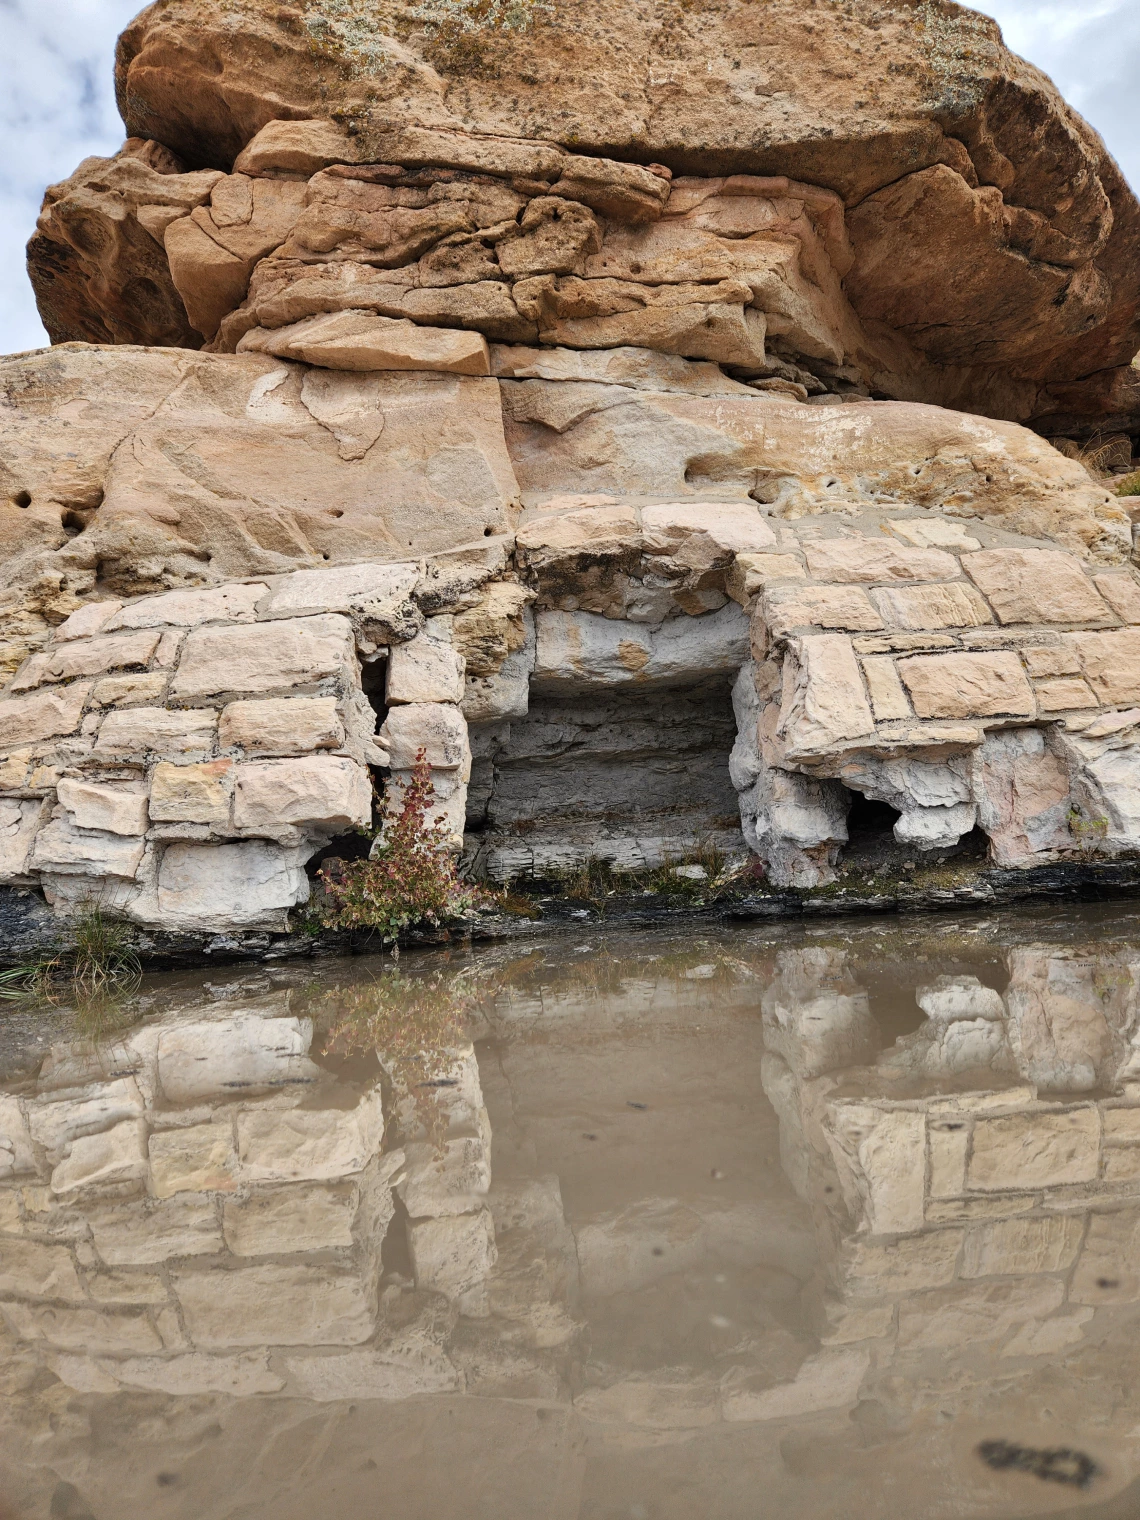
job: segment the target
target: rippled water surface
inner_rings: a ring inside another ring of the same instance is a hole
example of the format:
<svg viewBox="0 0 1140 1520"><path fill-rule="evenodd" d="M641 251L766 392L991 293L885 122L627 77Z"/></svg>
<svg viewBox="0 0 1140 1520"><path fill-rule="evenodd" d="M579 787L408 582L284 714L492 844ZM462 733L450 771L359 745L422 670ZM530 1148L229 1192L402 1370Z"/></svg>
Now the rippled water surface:
<svg viewBox="0 0 1140 1520"><path fill-rule="evenodd" d="M68 1520L396 1520L738 1520L892 1520L1069 1515L1131 1520L1140 1506L1140 912L1102 909L640 934L605 927L525 946L152 978L121 1004L0 1013L0 1515Z"/></svg>

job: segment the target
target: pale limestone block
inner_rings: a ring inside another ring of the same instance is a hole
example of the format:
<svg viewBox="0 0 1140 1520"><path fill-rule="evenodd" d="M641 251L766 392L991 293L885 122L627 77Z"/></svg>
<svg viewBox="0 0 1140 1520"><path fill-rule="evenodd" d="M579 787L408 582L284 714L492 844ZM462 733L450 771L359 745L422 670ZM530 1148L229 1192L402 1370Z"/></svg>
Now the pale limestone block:
<svg viewBox="0 0 1140 1520"><path fill-rule="evenodd" d="M1070 640L1060 640L1053 645L1025 646L1021 649L1022 657L1031 676L1035 678L1070 675L1075 676L1082 672L1078 653Z"/></svg>
<svg viewBox="0 0 1140 1520"><path fill-rule="evenodd" d="M287 910L307 900L310 889L299 851L256 839L226 844L175 842L166 847L158 872L158 909L166 927L216 927L222 929L249 926L285 927Z"/></svg>
<svg viewBox="0 0 1140 1520"><path fill-rule="evenodd" d="M245 627L200 627L189 632L171 689L173 697L185 698L236 692L268 693L274 690L339 678L348 683L354 681L354 651L351 624L339 614L299 618L286 618ZM319 575L332 572L299 572Z"/></svg>
<svg viewBox="0 0 1140 1520"><path fill-rule="evenodd" d="M926 1234L906 1236L890 1242L873 1241L857 1237L845 1242L841 1252L840 1266L842 1287L859 1296L875 1296L935 1287L950 1283L954 1279L964 1233L960 1228L930 1230Z"/></svg>
<svg viewBox="0 0 1140 1520"><path fill-rule="evenodd" d="M1140 1107L1118 1107L1102 1109L1102 1115L1104 1139L1107 1145L1119 1145L1140 1144Z"/></svg>
<svg viewBox="0 0 1140 1520"><path fill-rule="evenodd" d="M777 545L776 534L753 503L723 502L719 503L667 503L643 508L641 515L645 555L666 557L688 570L703 573L728 564L732 555L775 549Z"/></svg>
<svg viewBox="0 0 1140 1520"><path fill-rule="evenodd" d="M223 1206L223 1230L227 1246L235 1255L249 1257L274 1254L350 1247L353 1243L353 1228L359 1197L355 1184L297 1184L257 1189L246 1198L226 1199Z"/></svg>
<svg viewBox="0 0 1140 1520"><path fill-rule="evenodd" d="M297 758L268 760L238 764L235 772L233 822L235 831L272 837L293 826L310 827L337 832L370 824L372 815L372 789L365 767L346 757L315 755Z"/></svg>
<svg viewBox="0 0 1140 1520"><path fill-rule="evenodd" d="M995 1346L1020 1326L1045 1319L1055 1313L1064 1302L1065 1283L1057 1277L1042 1277L1010 1282L961 1284L922 1293L899 1304L898 1344L900 1349L957 1354L967 1347Z"/></svg>
<svg viewBox="0 0 1140 1520"><path fill-rule="evenodd" d="M1106 1181L1132 1181L1140 1177L1140 1148L1117 1148L1106 1152L1104 1160L1104 1177Z"/></svg>
<svg viewBox="0 0 1140 1520"><path fill-rule="evenodd" d="M49 1368L65 1386L81 1393L114 1393L120 1390L119 1382L91 1357L66 1353L57 1353L45 1359Z"/></svg>
<svg viewBox="0 0 1140 1520"><path fill-rule="evenodd" d="M910 656L899 660L897 668L920 718L955 718L1004 715L1033 716L1036 711L1034 697L1017 655L1009 650L983 653L956 653Z"/></svg>
<svg viewBox="0 0 1140 1520"><path fill-rule="evenodd" d="M1039 1322L1029 1322L1018 1329L1014 1335L1002 1348L1000 1355L1004 1358L1023 1356L1057 1355L1081 1343L1085 1334L1083 1326L1093 1317L1092 1308L1083 1308Z"/></svg>
<svg viewBox="0 0 1140 1520"><path fill-rule="evenodd" d="M988 832L995 862L1001 866L1027 864L1040 852L1071 848L1072 836L1068 826L1068 810L1071 804L1069 774L1063 762L1046 748L1041 730L1024 728L987 733L980 752L980 773L975 783L981 826Z"/></svg>
<svg viewBox="0 0 1140 1520"><path fill-rule="evenodd" d="M883 1110L869 1104L838 1102L827 1105L824 1131L838 1170L846 1201L860 1229L874 1235L901 1234L922 1228L924 1221L924 1199L926 1122L924 1113L904 1110Z"/></svg>
<svg viewBox="0 0 1140 1520"><path fill-rule="evenodd" d="M6 1180L23 1173L34 1172L36 1168L36 1159L31 1137L23 1112L17 1099L10 1094L0 1094L0 1178Z"/></svg>
<svg viewBox="0 0 1140 1520"><path fill-rule="evenodd" d="M5 1240L0 1247L0 1296L37 1297L68 1300L84 1300L85 1296L70 1251L66 1246L46 1244L28 1240Z"/></svg>
<svg viewBox="0 0 1140 1520"><path fill-rule="evenodd" d="M967 1230L961 1273L964 1279L1000 1275L1022 1275L1066 1271L1076 1259L1084 1229L1084 1218L1079 1215L1057 1215L1043 1219L1025 1218L993 1221Z"/></svg>
<svg viewBox="0 0 1140 1520"><path fill-rule="evenodd" d="M472 1317L487 1317L486 1279L497 1259L493 1218L488 1210L482 1209L475 1213L437 1219L408 1220L408 1242L417 1289L442 1293L459 1308L460 1312Z"/></svg>
<svg viewBox="0 0 1140 1520"><path fill-rule="evenodd" d="M359 1173L379 1151L383 1134L383 1117L380 1093L376 1090L363 1098L355 1110L253 1110L239 1114L237 1121L238 1154L244 1177L261 1181L329 1180Z"/></svg>
<svg viewBox="0 0 1140 1520"><path fill-rule="evenodd" d="M246 1398L254 1395L277 1393L284 1387L285 1379L268 1368L268 1353L218 1356L195 1352L169 1357L127 1357L107 1364L106 1369L124 1386L181 1397L215 1393L234 1398Z"/></svg>
<svg viewBox="0 0 1140 1520"><path fill-rule="evenodd" d="M847 1345L888 1335L894 1327L894 1303L872 1306L854 1305L829 1297L822 1306L823 1323L819 1328L819 1339L823 1345Z"/></svg>
<svg viewBox="0 0 1140 1520"><path fill-rule="evenodd" d="M160 1029L156 1052L158 1081L168 1102L184 1104L228 1096L237 1090L257 1091L314 1082L320 1071L307 1057L312 1038L312 1021L288 1017L266 1017L246 1014L223 1019L179 1023Z"/></svg>
<svg viewBox="0 0 1140 1520"><path fill-rule="evenodd" d="M130 666L147 667L160 640L157 632L142 632L70 641L32 656L12 684L12 691L25 691L42 684L72 680L77 677L92 676L111 670Z"/></svg>
<svg viewBox="0 0 1140 1520"><path fill-rule="evenodd" d="M91 1085L82 1096L61 1098L40 1094L28 1101L28 1126L34 1140L43 1147L53 1165L66 1154L75 1140L82 1136L93 1134L129 1119L141 1119L143 1115L143 1097L134 1078L129 1076Z"/></svg>
<svg viewBox="0 0 1140 1520"><path fill-rule="evenodd" d="M1038 681L1034 687L1040 713L1046 715L1075 710L1082 710L1099 707L1098 699L1084 680L1073 678L1059 678L1048 680Z"/></svg>
<svg viewBox="0 0 1140 1520"><path fill-rule="evenodd" d="M23 789L27 781L29 769L36 758L36 750L31 746L18 748L10 747L7 754L0 759L0 791Z"/></svg>
<svg viewBox="0 0 1140 1520"><path fill-rule="evenodd" d="M392 769L410 771L414 766L420 749L425 750L427 760L433 770L458 772L465 781L470 773L471 755L466 721L456 706L438 703L415 703L391 709L378 733L378 741L390 753Z"/></svg>
<svg viewBox="0 0 1140 1520"><path fill-rule="evenodd" d="M749 656L749 621L740 607L731 602L717 611L700 616L668 619L657 628L585 612L539 611L535 618L537 642L534 681L572 685L624 686L629 683L677 682L720 674L735 674Z"/></svg>
<svg viewBox="0 0 1140 1520"><path fill-rule="evenodd" d="M1001 996L995 989L985 986L974 976L963 975L939 976L931 983L921 985L916 989L915 1000L928 1017L935 1020L977 1019L1000 1020L1005 1016L1005 1006Z"/></svg>
<svg viewBox="0 0 1140 1520"><path fill-rule="evenodd" d="M237 1189L236 1163L231 1124L227 1121L219 1121L151 1134L149 1140L150 1188L155 1197L164 1199L185 1191L212 1192L233 1192Z"/></svg>
<svg viewBox="0 0 1140 1520"><path fill-rule="evenodd" d="M203 823L221 826L228 824L234 767L230 759L218 759L195 764L179 765L165 761L159 763L152 772L149 811L153 822L180 821Z"/></svg>
<svg viewBox="0 0 1140 1520"><path fill-rule="evenodd" d="M1109 620L1109 610L1074 557L1059 550L1003 548L965 554L962 559L962 566L987 598L1003 624L1072 623Z"/></svg>
<svg viewBox="0 0 1140 1520"><path fill-rule="evenodd" d="M394 646L389 654L386 682L386 698L389 703L457 703L463 699L465 661L445 639L432 636L430 622L425 630L407 643Z"/></svg>
<svg viewBox="0 0 1140 1520"><path fill-rule="evenodd" d="M203 758L213 749L217 731L217 714L211 709L172 711L155 707L143 707L111 712L104 718L93 754L94 759L102 761L140 761L152 756L172 760L191 760Z"/></svg>
<svg viewBox="0 0 1140 1520"><path fill-rule="evenodd" d="M887 656L870 656L861 661L875 719L880 722L908 720L914 716L896 669L894 660Z"/></svg>
<svg viewBox="0 0 1140 1520"><path fill-rule="evenodd" d="M402 601L410 596L419 577L418 565L410 563L348 565L331 568L297 571L275 582L267 609L268 614L278 617L291 614L340 613L365 610L370 604ZM290 684L263 682L265 686Z"/></svg>
<svg viewBox="0 0 1140 1520"><path fill-rule="evenodd" d="M1093 1181L1097 1177L1101 1119L1095 1108L1089 1107L1065 1112L1043 1112L979 1118L975 1123L968 1177L968 1188L990 1191Z"/></svg>
<svg viewBox="0 0 1140 1520"><path fill-rule="evenodd" d="M1093 576L1097 589L1120 619L1126 624L1140 624L1140 588L1132 574L1126 572Z"/></svg>
<svg viewBox="0 0 1140 1520"><path fill-rule="evenodd" d="M778 733L785 738L790 757L810 754L874 732L874 722L850 639L836 634L793 639L785 662Z"/></svg>
<svg viewBox="0 0 1140 1520"><path fill-rule="evenodd" d="M336 698L331 697L254 700L231 702L222 711L219 726L219 745L222 749L239 748L249 753L297 754L324 748L338 748L345 740L345 731L338 714Z"/></svg>
<svg viewBox="0 0 1140 1520"><path fill-rule="evenodd" d="M269 591L266 583L228 585L202 590L176 590L144 598L125 606L110 624L110 628L155 628L164 625L191 627L201 623L218 621L243 623L254 621L256 604Z"/></svg>
<svg viewBox="0 0 1140 1520"><path fill-rule="evenodd" d="M765 591L762 602L763 616L773 637L780 639L785 638L797 628L809 626L857 631L877 630L884 627L883 619L871 604L866 591L857 586L782 586Z"/></svg>
<svg viewBox="0 0 1140 1520"><path fill-rule="evenodd" d="M178 1270L172 1273L173 1286L184 1315L192 1343L201 1349L274 1345L353 1345L368 1340L375 1331L376 1304L372 1278L328 1266L257 1264L223 1272L204 1270Z"/></svg>
<svg viewBox="0 0 1140 1520"><path fill-rule="evenodd" d="M127 836L141 835L146 831L148 820L146 789L134 784L102 785L64 777L57 786L58 800L68 811L76 827L86 830L102 831Z"/></svg>
<svg viewBox="0 0 1140 1520"><path fill-rule="evenodd" d="M903 519L889 522L889 530L894 536L915 547L934 548L963 551L980 549L981 545L978 539L969 534L961 525L938 518L925 519Z"/></svg>
<svg viewBox="0 0 1140 1520"><path fill-rule="evenodd" d="M1140 1211L1132 1207L1116 1211L1090 1214L1085 1242L1071 1283L1069 1297L1071 1302L1095 1306L1140 1302Z"/></svg>
<svg viewBox="0 0 1140 1520"><path fill-rule="evenodd" d="M930 1193L932 1198L952 1197L965 1192L965 1172L969 1138L969 1132L965 1121L932 1118L929 1125Z"/></svg>
<svg viewBox="0 0 1140 1520"><path fill-rule="evenodd" d="M162 633L154 658L155 666L167 671L171 670L177 662L178 656L184 642L185 636L183 629L169 629Z"/></svg>
<svg viewBox="0 0 1140 1520"><path fill-rule="evenodd" d="M722 1384L721 1405L724 1420L733 1421L754 1421L795 1418L821 1411L853 1407L858 1400L859 1390L870 1365L870 1357L868 1351L851 1348L846 1350L827 1349L807 1358L792 1382L757 1391L744 1386L733 1386L733 1375L729 1373Z"/></svg>
<svg viewBox="0 0 1140 1520"><path fill-rule="evenodd" d="M25 874L36 834L40 826L45 810L44 804L38 799L0 800L0 881L10 881Z"/></svg>
<svg viewBox="0 0 1140 1520"><path fill-rule="evenodd" d="M85 1275L86 1284L92 1298L101 1303L116 1304L166 1304L168 1300L166 1285L161 1277L151 1272L93 1271L88 1270Z"/></svg>
<svg viewBox="0 0 1140 1520"><path fill-rule="evenodd" d="M946 1199L932 1199L928 1204L926 1213L927 1223L964 1223L995 1218L1002 1219L1030 1212L1042 1203L1041 1194L1001 1194L993 1196L977 1195L970 1197Z"/></svg>
<svg viewBox="0 0 1140 1520"><path fill-rule="evenodd" d="M804 550L809 574L821 580L843 582L946 581L959 576L959 564L953 556L937 549L904 547L886 540L845 537L805 543Z"/></svg>
<svg viewBox="0 0 1140 1520"><path fill-rule="evenodd" d="M1140 629L1130 628L1116 631L1072 634L1067 641L1078 655L1084 675L1100 700L1110 706L1126 706L1140 701Z"/></svg>
<svg viewBox="0 0 1140 1520"><path fill-rule="evenodd" d="M124 837L119 834L75 828L66 817L49 822L36 835L30 862L36 870L56 874L135 879L145 851L144 840L139 837Z"/></svg>
<svg viewBox="0 0 1140 1520"><path fill-rule="evenodd" d="M788 579L805 580L805 572L798 558L790 554L745 553L736 555L732 564L726 572L725 587L729 595L744 607L758 592L779 581Z"/></svg>
<svg viewBox="0 0 1140 1520"><path fill-rule="evenodd" d="M78 1138L73 1144L68 1155L53 1169L50 1186L56 1195L75 1193L85 1188L111 1184L138 1181L146 1176L146 1127L141 1121L127 1120L108 1130Z"/></svg>
<svg viewBox="0 0 1140 1520"><path fill-rule="evenodd" d="M3 1179L8 1184L0 1189L0 1233L18 1233L22 1226L20 1204L22 1191L10 1185L11 1169L8 1165L4 1150L0 1148L0 1165L3 1165Z"/></svg>
<svg viewBox="0 0 1140 1520"><path fill-rule="evenodd" d="M168 1200L157 1201L147 1198L84 1205L84 1216L91 1229L95 1246L102 1260L109 1266L155 1265L171 1259L220 1253L224 1244L214 1201L203 1194L180 1194Z"/></svg>
<svg viewBox="0 0 1140 1520"><path fill-rule="evenodd" d="M319 1402L365 1399L405 1399L433 1393L460 1392L463 1387L462 1375L439 1348L427 1341L405 1347L399 1345L377 1349L369 1348L345 1352L333 1357L291 1357L285 1362L290 1386L303 1398Z"/></svg>
<svg viewBox="0 0 1140 1520"><path fill-rule="evenodd" d="M439 1144L431 1142L405 1142L406 1164L403 1178L396 1190L411 1217L440 1217L470 1212L478 1208L485 1201L491 1180L489 1147L479 1135L450 1136Z"/></svg>
<svg viewBox="0 0 1140 1520"><path fill-rule="evenodd" d="M35 1306L5 1302L0 1307L16 1334L23 1340L44 1342L59 1349L97 1356L138 1355L162 1350L161 1339L144 1311L112 1311L102 1307L63 1307Z"/></svg>
<svg viewBox="0 0 1140 1520"><path fill-rule="evenodd" d="M132 704L152 704L161 700L166 690L169 678L165 671L144 672L108 677L96 683L92 693L92 703L101 707L126 706Z"/></svg>
<svg viewBox="0 0 1140 1520"><path fill-rule="evenodd" d="M616 1431L624 1426L655 1432L689 1433L716 1425L722 1417L722 1397L716 1383L694 1377L691 1373L669 1369L662 1372L634 1372L605 1387L588 1388L575 1396L574 1407L578 1417ZM738 1391L733 1386L728 1397L730 1404L732 1394Z"/></svg>
<svg viewBox="0 0 1140 1520"><path fill-rule="evenodd" d="M39 691L32 694L0 700L0 744L28 744L44 739L73 734L79 727L85 705L91 693L92 682L72 682L64 688Z"/></svg>
<svg viewBox="0 0 1140 1520"><path fill-rule="evenodd" d="M909 630L979 627L993 621L988 607L975 589L962 582L939 585L885 587L876 589L871 594L874 603L888 626Z"/></svg>
<svg viewBox="0 0 1140 1520"><path fill-rule="evenodd" d="M120 601L110 600L87 603L80 607L59 625L54 634L55 642L62 642L77 638L88 637L100 633L115 616L123 605Z"/></svg>

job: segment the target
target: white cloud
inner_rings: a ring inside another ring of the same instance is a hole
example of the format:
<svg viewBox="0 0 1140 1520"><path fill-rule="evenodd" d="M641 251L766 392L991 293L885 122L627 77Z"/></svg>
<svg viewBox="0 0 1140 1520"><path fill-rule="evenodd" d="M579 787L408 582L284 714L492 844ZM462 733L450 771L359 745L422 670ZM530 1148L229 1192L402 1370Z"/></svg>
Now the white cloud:
<svg viewBox="0 0 1140 1520"><path fill-rule="evenodd" d="M32 232L44 186L67 176L84 156L112 154L123 138L114 102L112 75L114 39L139 8L139 0L0 0L0 353L42 345L46 340L23 268L24 244ZM1133 185L1140 183L1140 3L1128 0L990 0L975 7L999 20L1009 45L1053 77L1065 95L1102 134Z"/></svg>

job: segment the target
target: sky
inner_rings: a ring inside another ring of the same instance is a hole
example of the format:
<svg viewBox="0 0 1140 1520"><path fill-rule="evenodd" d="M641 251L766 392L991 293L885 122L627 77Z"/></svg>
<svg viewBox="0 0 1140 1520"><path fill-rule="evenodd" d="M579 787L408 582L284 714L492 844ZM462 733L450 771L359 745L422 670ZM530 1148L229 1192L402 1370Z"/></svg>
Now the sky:
<svg viewBox="0 0 1140 1520"><path fill-rule="evenodd" d="M44 187L67 176L85 156L113 154L124 136L112 93L114 39L141 6L141 0L0 0L0 354L46 344L24 268L24 246L33 229ZM1008 46L1050 74L1068 100L1099 130L1133 185L1140 188L1140 0L990 0L974 7L999 20Z"/></svg>

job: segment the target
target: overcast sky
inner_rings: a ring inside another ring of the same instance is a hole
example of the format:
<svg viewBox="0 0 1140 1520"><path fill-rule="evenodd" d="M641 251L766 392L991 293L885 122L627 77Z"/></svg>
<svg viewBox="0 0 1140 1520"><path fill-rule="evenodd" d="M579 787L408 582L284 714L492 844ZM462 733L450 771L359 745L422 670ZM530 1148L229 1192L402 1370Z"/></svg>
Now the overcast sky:
<svg viewBox="0 0 1140 1520"><path fill-rule="evenodd" d="M114 153L124 136L113 100L112 67L114 38L140 7L140 0L0 0L0 352L16 351L46 343L23 266L23 246L33 229L44 186L67 176L85 155ZM1049 73L1069 100L1100 131L1135 187L1140 183L1140 0L993 0L977 7L1001 22L1008 45Z"/></svg>

